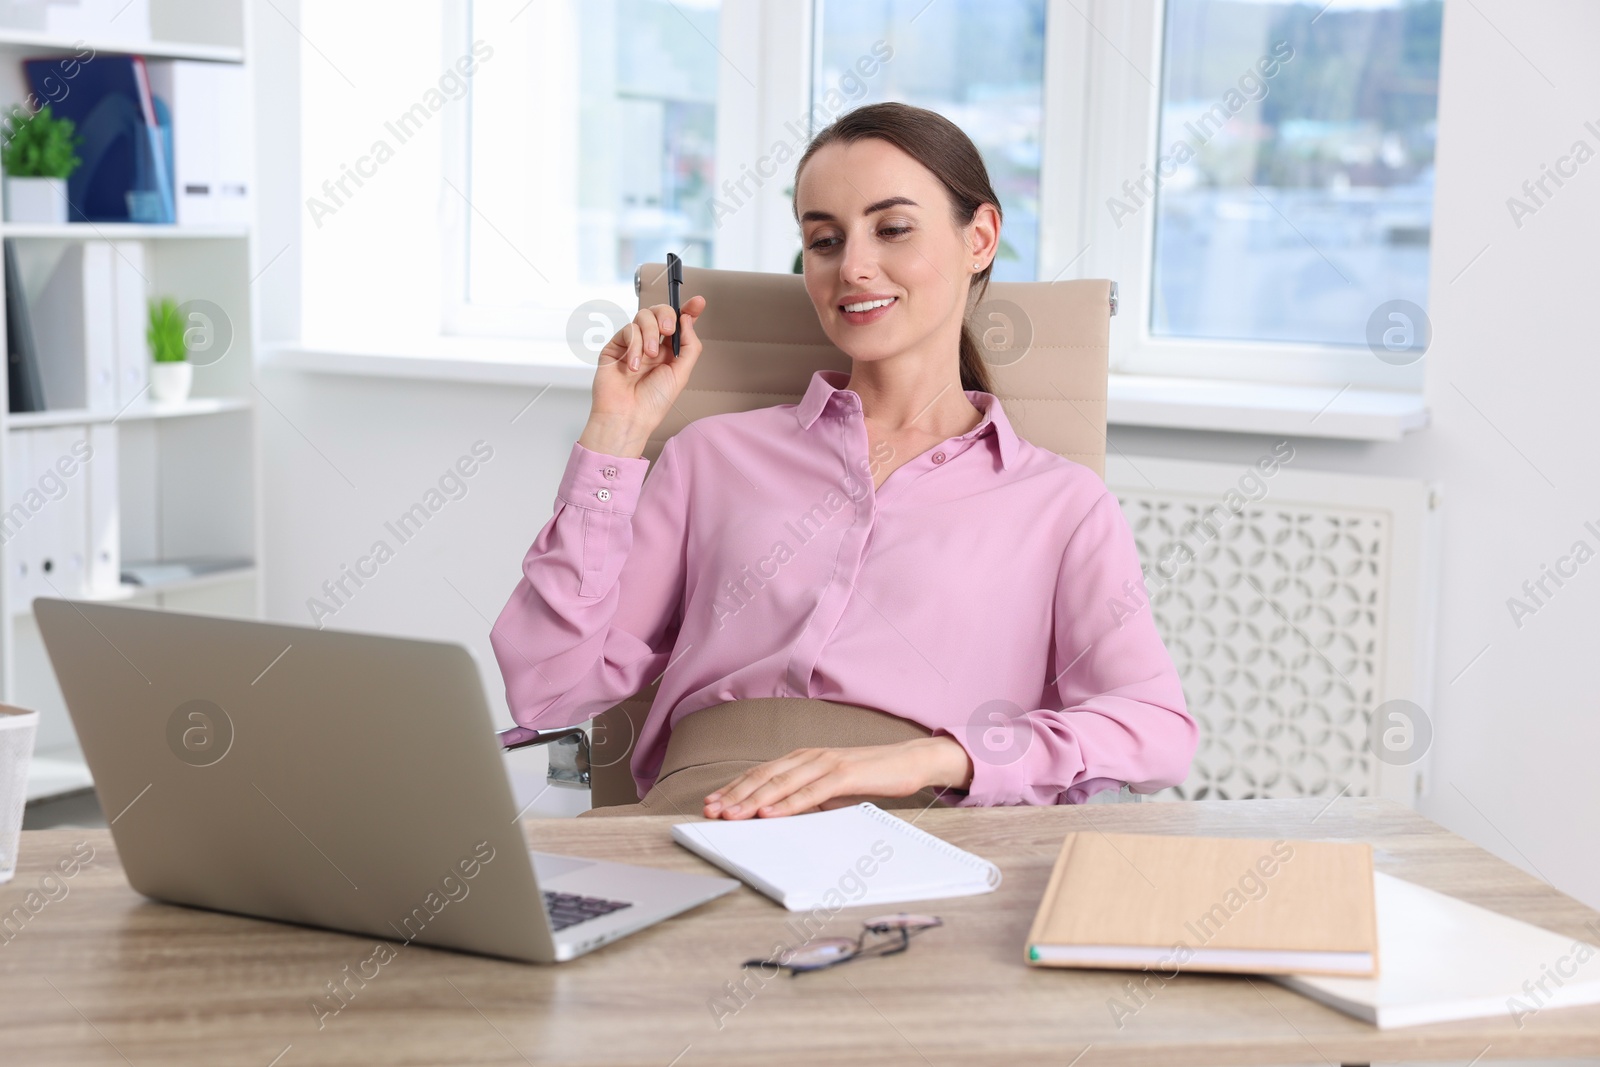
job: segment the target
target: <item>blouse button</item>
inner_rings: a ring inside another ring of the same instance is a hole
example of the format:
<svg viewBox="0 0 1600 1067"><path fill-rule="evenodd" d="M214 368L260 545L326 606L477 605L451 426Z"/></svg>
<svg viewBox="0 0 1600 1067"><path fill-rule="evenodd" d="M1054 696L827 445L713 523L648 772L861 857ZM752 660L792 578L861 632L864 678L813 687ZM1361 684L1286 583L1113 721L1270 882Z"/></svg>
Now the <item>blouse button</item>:
<svg viewBox="0 0 1600 1067"><path fill-rule="evenodd" d="M601 488L596 491L597 498L602 501L609 501L611 494L609 489Z"/></svg>
<svg viewBox="0 0 1600 1067"><path fill-rule="evenodd" d="M946 457L945 453L942 451L938 451L933 454L932 459L935 464L941 464L945 461Z"/></svg>
<svg viewBox="0 0 1600 1067"><path fill-rule="evenodd" d="M617 468L613 466L608 466L603 469L602 474L608 479L614 479L617 474Z"/></svg>

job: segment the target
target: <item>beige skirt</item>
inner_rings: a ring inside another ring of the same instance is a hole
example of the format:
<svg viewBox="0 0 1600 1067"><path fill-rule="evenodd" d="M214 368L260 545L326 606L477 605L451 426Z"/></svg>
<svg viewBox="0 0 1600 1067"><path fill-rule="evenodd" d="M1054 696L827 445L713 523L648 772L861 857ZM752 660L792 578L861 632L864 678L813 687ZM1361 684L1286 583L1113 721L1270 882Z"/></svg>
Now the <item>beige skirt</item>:
<svg viewBox="0 0 1600 1067"><path fill-rule="evenodd" d="M733 700L693 712L682 719L671 731L659 777L639 803L593 808L582 816L665 814L700 817L706 795L724 786L750 768L802 748L857 747L892 744L932 736L922 725L872 708L818 699L777 697ZM866 798L885 808L923 808L949 804L938 790L929 788L904 798Z"/></svg>

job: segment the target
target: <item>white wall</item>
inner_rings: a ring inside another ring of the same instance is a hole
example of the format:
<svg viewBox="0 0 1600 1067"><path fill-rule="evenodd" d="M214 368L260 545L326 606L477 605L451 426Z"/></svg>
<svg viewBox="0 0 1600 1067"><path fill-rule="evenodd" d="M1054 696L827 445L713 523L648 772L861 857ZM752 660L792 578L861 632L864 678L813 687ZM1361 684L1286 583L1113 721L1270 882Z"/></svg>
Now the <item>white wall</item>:
<svg viewBox="0 0 1600 1067"><path fill-rule="evenodd" d="M1587 846L1600 828L1600 714L1591 665L1600 646L1600 559L1589 564L1518 630L1505 601L1581 537L1600 547L1582 524L1600 521L1600 480L1589 435L1600 390L1592 328L1600 218L1600 160L1591 161L1518 230L1504 201L1581 137L1600 151L1600 139L1581 125L1600 116L1600 71L1584 53L1600 35L1600 6L1557 0L1452 2L1446 12L1431 306L1435 331L1428 385L1433 427L1393 445L1297 440L1296 467L1440 479L1446 487L1445 534L1432 790L1420 806L1426 815L1592 905L1600 906L1600 856ZM267 370L260 382L278 409L263 412L268 608L273 618L308 622L306 599L382 534L382 524L417 499L445 467L480 438L493 444L496 456L472 482L467 497L451 504L335 617L329 625L455 639L479 652L496 705L504 708L485 637L488 625L516 581L521 554L550 513L556 481L588 406L585 392L551 389L513 426L509 421L535 390L348 378ZM1260 438L1116 428L1111 443L1126 453L1249 463L1261 451Z"/></svg>
<svg viewBox="0 0 1600 1067"><path fill-rule="evenodd" d="M337 611L320 619L324 626L458 641L476 655L489 701L502 727L512 725L487 633L519 577L520 560L553 508L556 487L568 450L582 429L588 408L586 393L552 389L518 417L537 390L265 372L260 386L276 406L262 413L268 616L306 626L320 621L308 604L314 597ZM439 484L440 477L479 441L493 453L465 483L465 494L448 502L404 543L388 526ZM348 578L339 605L320 588L356 566L381 539L395 554L358 588ZM551 813L568 809L576 799L553 791L533 810ZM515 757L533 774L542 774L542 754L535 750Z"/></svg>

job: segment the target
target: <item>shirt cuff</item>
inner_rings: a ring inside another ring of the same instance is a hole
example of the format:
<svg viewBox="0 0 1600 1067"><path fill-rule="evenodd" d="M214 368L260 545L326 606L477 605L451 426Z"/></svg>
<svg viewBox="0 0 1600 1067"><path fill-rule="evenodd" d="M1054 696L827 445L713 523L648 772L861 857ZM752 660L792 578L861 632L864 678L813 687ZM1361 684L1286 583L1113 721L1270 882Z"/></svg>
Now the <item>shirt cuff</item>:
<svg viewBox="0 0 1600 1067"><path fill-rule="evenodd" d="M1060 799L1042 799L1033 783L1063 776L1074 778L1085 769L1075 743L1069 751L1052 755L1044 744L1043 729L1026 715L987 729L976 723L961 731L938 726L932 733L950 737L964 748L972 762L973 774L965 795L954 794L956 807L1059 803Z"/></svg>
<svg viewBox="0 0 1600 1067"><path fill-rule="evenodd" d="M558 500L571 506L630 517L636 509L650 461L642 457L619 457L596 452L574 442L557 494Z"/></svg>

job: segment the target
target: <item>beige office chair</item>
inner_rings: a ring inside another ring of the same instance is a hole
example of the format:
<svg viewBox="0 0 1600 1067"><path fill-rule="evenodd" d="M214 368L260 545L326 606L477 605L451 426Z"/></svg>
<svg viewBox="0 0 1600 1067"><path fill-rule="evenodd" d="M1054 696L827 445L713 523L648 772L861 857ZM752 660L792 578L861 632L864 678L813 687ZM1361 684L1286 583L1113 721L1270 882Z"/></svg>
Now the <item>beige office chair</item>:
<svg viewBox="0 0 1600 1067"><path fill-rule="evenodd" d="M989 363L992 388L1018 435L1104 475L1109 328L1116 306L1116 284L1106 280L1075 280L1050 283L993 283L969 320ZM665 441L693 420L715 414L799 402L817 369L850 370L850 359L831 344L821 327L800 275L684 268L683 299L702 294L708 302L706 317L695 325L704 346L692 378L671 413L650 440L644 456L653 463ZM549 743L551 782L590 788L594 808L638 801L629 764L632 746L656 696L659 680L595 718L591 737L577 727L546 731L513 747ZM665 266L647 263L635 273L640 308L667 302Z"/></svg>

